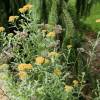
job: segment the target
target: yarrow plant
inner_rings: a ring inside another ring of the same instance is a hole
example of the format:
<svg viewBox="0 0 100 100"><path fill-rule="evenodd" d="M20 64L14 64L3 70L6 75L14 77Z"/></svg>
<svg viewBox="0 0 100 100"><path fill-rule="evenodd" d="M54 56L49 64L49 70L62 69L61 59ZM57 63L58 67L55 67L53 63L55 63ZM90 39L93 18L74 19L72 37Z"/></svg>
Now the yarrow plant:
<svg viewBox="0 0 100 100"><path fill-rule="evenodd" d="M10 16L8 21L12 23L20 17L18 16Z"/></svg>
<svg viewBox="0 0 100 100"><path fill-rule="evenodd" d="M38 24L35 23L34 18L30 17L32 16L30 15L35 13L29 10L33 7L32 6L31 4L26 4L26 5L19 9L18 11L20 12L21 16L10 16L8 22L13 23L12 25L16 26L16 31L14 30L15 33L3 34L2 33L6 29L2 27L0 27L0 34L2 34L3 47L2 51L6 51L6 54L8 58L7 61L8 66L9 64L8 73L8 77L6 81L7 87L7 94L11 100L35 100L33 99L40 100L77 100L81 98L79 97L84 97L83 94L83 90L86 84L84 83L86 75L85 73L81 71L82 75L78 74L78 77L75 76L77 71L77 68L75 69L76 64L80 64L76 66L78 67L81 66L83 67L80 60L79 61L79 56L80 55L76 56L76 52L73 46L73 44L66 45L65 49L66 53L60 50L57 50L57 42L58 40L56 39L57 35L56 31L53 29L50 31L41 26L39 29ZM19 21L19 27L18 28L15 22ZM7 48L7 49L4 48L8 47Z"/></svg>
<svg viewBox="0 0 100 100"><path fill-rule="evenodd" d="M4 27L0 27L0 32L4 32L5 30L5 28Z"/></svg>
<svg viewBox="0 0 100 100"><path fill-rule="evenodd" d="M32 5L31 4L27 4L18 10L20 13L24 13L32 8Z"/></svg>

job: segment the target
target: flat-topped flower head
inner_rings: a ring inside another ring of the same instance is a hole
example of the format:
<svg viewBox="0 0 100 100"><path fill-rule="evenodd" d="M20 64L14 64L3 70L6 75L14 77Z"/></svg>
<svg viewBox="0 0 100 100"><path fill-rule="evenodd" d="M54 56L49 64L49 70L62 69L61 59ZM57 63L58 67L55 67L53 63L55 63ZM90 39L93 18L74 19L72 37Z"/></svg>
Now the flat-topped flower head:
<svg viewBox="0 0 100 100"><path fill-rule="evenodd" d="M68 50L69 49L72 48L72 45L67 45Z"/></svg>
<svg viewBox="0 0 100 100"><path fill-rule="evenodd" d="M0 27L0 32L4 32L5 30L5 28L4 27Z"/></svg>
<svg viewBox="0 0 100 100"><path fill-rule="evenodd" d="M24 13L28 10L24 8L20 8L18 11L21 13Z"/></svg>
<svg viewBox="0 0 100 100"><path fill-rule="evenodd" d="M21 13L24 13L33 7L32 6L31 4L27 4L21 8L20 7L18 11Z"/></svg>
<svg viewBox="0 0 100 100"><path fill-rule="evenodd" d="M37 64L43 64L45 62L45 58L41 56L37 56L39 57L36 57L35 62Z"/></svg>
<svg viewBox="0 0 100 100"><path fill-rule="evenodd" d="M65 87L64 87L66 92L68 93L73 91L71 90L75 89L73 87L69 85L65 85Z"/></svg>
<svg viewBox="0 0 100 100"><path fill-rule="evenodd" d="M25 4L27 5L23 6L23 8L27 8L27 10L31 9L32 7L32 5L30 4Z"/></svg>
<svg viewBox="0 0 100 100"><path fill-rule="evenodd" d="M19 63L18 68L19 71L28 70L32 69L32 65L30 64L20 64Z"/></svg>
<svg viewBox="0 0 100 100"><path fill-rule="evenodd" d="M18 75L21 80L23 80L27 77L27 73L24 71L19 71Z"/></svg>
<svg viewBox="0 0 100 100"><path fill-rule="evenodd" d="M42 30L43 33L46 33L48 31L46 30Z"/></svg>
<svg viewBox="0 0 100 100"><path fill-rule="evenodd" d="M55 37L56 35L56 33L54 32L50 32L45 36L50 37Z"/></svg>
<svg viewBox="0 0 100 100"><path fill-rule="evenodd" d="M96 19L96 23L100 23L100 19Z"/></svg>
<svg viewBox="0 0 100 100"><path fill-rule="evenodd" d="M8 22L11 22L12 23L20 17L18 16L10 16Z"/></svg>
<svg viewBox="0 0 100 100"><path fill-rule="evenodd" d="M51 52L47 55L50 57L55 57L59 56L59 53L58 53L54 51L52 52Z"/></svg>
<svg viewBox="0 0 100 100"><path fill-rule="evenodd" d="M60 76L62 74L61 70L59 68L55 68L53 73L55 74L53 75Z"/></svg>
<svg viewBox="0 0 100 100"><path fill-rule="evenodd" d="M75 86L77 86L79 82L78 80L73 80L74 87Z"/></svg>

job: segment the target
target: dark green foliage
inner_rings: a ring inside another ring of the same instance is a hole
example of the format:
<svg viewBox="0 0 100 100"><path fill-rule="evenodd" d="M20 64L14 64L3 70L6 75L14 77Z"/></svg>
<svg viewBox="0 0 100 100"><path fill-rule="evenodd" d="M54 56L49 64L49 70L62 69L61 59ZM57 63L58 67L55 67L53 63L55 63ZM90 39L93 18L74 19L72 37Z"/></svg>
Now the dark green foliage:
<svg viewBox="0 0 100 100"><path fill-rule="evenodd" d="M62 26L64 26L66 30L65 29L65 33L62 46L63 48L67 46L66 45L70 44L72 36L73 36L74 30L74 26L73 21L67 9L68 9L67 6L66 2L64 0L63 2L62 9L61 18L62 22Z"/></svg>
<svg viewBox="0 0 100 100"><path fill-rule="evenodd" d="M78 17L83 16L88 16L90 13L92 5L96 3L96 2L100 2L99 0L76 0L76 4L77 14Z"/></svg>
<svg viewBox="0 0 100 100"><path fill-rule="evenodd" d="M22 7L25 3L25 0L0 0L0 17L1 15L0 20L0 26L3 26L1 25L6 26L7 24L7 20L10 15L14 15L17 14L18 10L18 8Z"/></svg>
<svg viewBox="0 0 100 100"><path fill-rule="evenodd" d="M43 0L30 0L33 6L33 10L32 8L33 13L33 17L36 23L41 22L42 14L42 8Z"/></svg>
<svg viewBox="0 0 100 100"><path fill-rule="evenodd" d="M6 18L7 20L8 9L7 11L8 7L4 5L6 4L5 3L4 0L2 0L0 2L0 25L1 27L2 23L7 23ZM8 0L5 0L6 1ZM7 3L8 3L8 2L7 1Z"/></svg>
<svg viewBox="0 0 100 100"><path fill-rule="evenodd" d="M56 24L58 20L58 18L57 9L58 11L57 7L58 9L59 0L52 0L52 3L49 15L48 23L51 24L55 25Z"/></svg>

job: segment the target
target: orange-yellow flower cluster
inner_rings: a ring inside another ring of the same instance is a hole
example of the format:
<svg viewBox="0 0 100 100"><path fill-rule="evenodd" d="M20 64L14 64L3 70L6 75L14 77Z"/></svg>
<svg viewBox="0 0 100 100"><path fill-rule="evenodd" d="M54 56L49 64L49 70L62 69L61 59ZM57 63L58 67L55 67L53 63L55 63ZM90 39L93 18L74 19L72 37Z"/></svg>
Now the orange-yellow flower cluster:
<svg viewBox="0 0 100 100"><path fill-rule="evenodd" d="M46 33L48 31L46 30L42 30L43 33Z"/></svg>
<svg viewBox="0 0 100 100"><path fill-rule="evenodd" d="M0 32L6 31L5 30L5 28L4 27L0 27Z"/></svg>
<svg viewBox="0 0 100 100"><path fill-rule="evenodd" d="M100 19L96 19L96 23L100 23Z"/></svg>
<svg viewBox="0 0 100 100"><path fill-rule="evenodd" d="M41 56L37 57L35 60L36 64L43 64L45 60L45 58Z"/></svg>
<svg viewBox="0 0 100 100"><path fill-rule="evenodd" d="M59 53L58 53L54 51L52 52L51 52L47 55L50 57L55 57L59 56Z"/></svg>
<svg viewBox="0 0 100 100"><path fill-rule="evenodd" d="M69 85L65 85L65 91L68 93L72 92L72 91L74 88L73 87Z"/></svg>
<svg viewBox="0 0 100 100"><path fill-rule="evenodd" d="M32 69L32 65L30 64L22 64L24 63L20 64L19 63L18 68L19 72L18 75L21 80L25 79L27 76L27 72L24 70L28 70Z"/></svg>
<svg viewBox="0 0 100 100"><path fill-rule="evenodd" d="M54 72L54 75L60 76L62 73L60 69L59 68L55 68L53 74Z"/></svg>
<svg viewBox="0 0 100 100"><path fill-rule="evenodd" d="M30 64L19 64L18 66L18 70L21 71L32 69L32 65Z"/></svg>
<svg viewBox="0 0 100 100"><path fill-rule="evenodd" d="M37 64L45 64L43 63L47 64L49 61L49 60L41 56L37 56L39 57L36 57L35 62Z"/></svg>
<svg viewBox="0 0 100 100"><path fill-rule="evenodd" d="M56 35L56 33L54 32L50 32L45 36L50 37L55 37Z"/></svg>
<svg viewBox="0 0 100 100"><path fill-rule="evenodd" d="M21 80L23 80L27 77L27 73L24 71L19 71L18 75Z"/></svg>
<svg viewBox="0 0 100 100"><path fill-rule="evenodd" d="M67 45L68 50L69 49L72 48L72 45Z"/></svg>
<svg viewBox="0 0 100 100"><path fill-rule="evenodd" d="M32 6L31 4L26 4L26 5L19 9L20 14L21 13L24 13L33 7Z"/></svg>
<svg viewBox="0 0 100 100"><path fill-rule="evenodd" d="M75 85L76 87L79 83L79 81L77 80L73 80L74 87Z"/></svg>
<svg viewBox="0 0 100 100"><path fill-rule="evenodd" d="M18 16L10 16L8 22L11 22L12 23L20 17Z"/></svg>

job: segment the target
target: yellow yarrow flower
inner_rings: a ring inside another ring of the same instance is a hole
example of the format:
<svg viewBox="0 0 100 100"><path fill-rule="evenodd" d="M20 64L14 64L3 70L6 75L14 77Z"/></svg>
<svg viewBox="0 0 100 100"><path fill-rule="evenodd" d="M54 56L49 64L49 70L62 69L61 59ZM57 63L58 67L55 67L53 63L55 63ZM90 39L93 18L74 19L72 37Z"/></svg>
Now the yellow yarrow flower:
<svg viewBox="0 0 100 100"><path fill-rule="evenodd" d="M50 57L53 56L51 57L55 57L59 56L59 53L58 53L54 51L55 52L51 52L47 55Z"/></svg>
<svg viewBox="0 0 100 100"><path fill-rule="evenodd" d="M46 33L48 31L46 30L42 30L43 33Z"/></svg>
<svg viewBox="0 0 100 100"><path fill-rule="evenodd" d="M20 71L18 74L19 78L22 80L23 80L27 77L27 73L24 71Z"/></svg>
<svg viewBox="0 0 100 100"><path fill-rule="evenodd" d="M67 45L68 50L69 49L72 48L72 45Z"/></svg>
<svg viewBox="0 0 100 100"><path fill-rule="evenodd" d="M100 19L96 19L96 22L99 23L100 23Z"/></svg>
<svg viewBox="0 0 100 100"><path fill-rule="evenodd" d="M0 27L0 32L4 32L5 30L5 28L4 27Z"/></svg>
<svg viewBox="0 0 100 100"><path fill-rule="evenodd" d="M45 62L45 58L41 56L38 56L35 60L36 64L43 64Z"/></svg>
<svg viewBox="0 0 100 100"><path fill-rule="evenodd" d="M50 37L55 37L56 35L56 33L54 32L50 32L45 36Z"/></svg>
<svg viewBox="0 0 100 100"><path fill-rule="evenodd" d="M59 68L55 68L53 74L54 72L54 75L60 76L62 72L61 71Z"/></svg>
<svg viewBox="0 0 100 100"><path fill-rule="evenodd" d="M73 81L74 86L77 86L79 82L80 81L74 80Z"/></svg>
<svg viewBox="0 0 100 100"><path fill-rule="evenodd" d="M73 87L69 85L65 85L65 87L64 87L66 92L69 92L67 93L72 92L73 88L74 89Z"/></svg>
<svg viewBox="0 0 100 100"><path fill-rule="evenodd" d="M22 71L32 69L32 65L30 64L19 64L18 67L19 70Z"/></svg>
<svg viewBox="0 0 100 100"><path fill-rule="evenodd" d="M8 22L12 22L12 23L20 17L18 16L10 16Z"/></svg>
<svg viewBox="0 0 100 100"><path fill-rule="evenodd" d="M26 64L25 69L32 69L32 65L30 64Z"/></svg>
<svg viewBox="0 0 100 100"><path fill-rule="evenodd" d="M23 8L27 8L27 10L31 9L32 7L32 5L30 4L25 4L27 5L23 6Z"/></svg>
<svg viewBox="0 0 100 100"><path fill-rule="evenodd" d="M31 4L27 4L18 10L20 13L24 13L33 7L32 6Z"/></svg>
<svg viewBox="0 0 100 100"><path fill-rule="evenodd" d="M20 8L18 11L21 13L24 13L28 10L24 8Z"/></svg>

